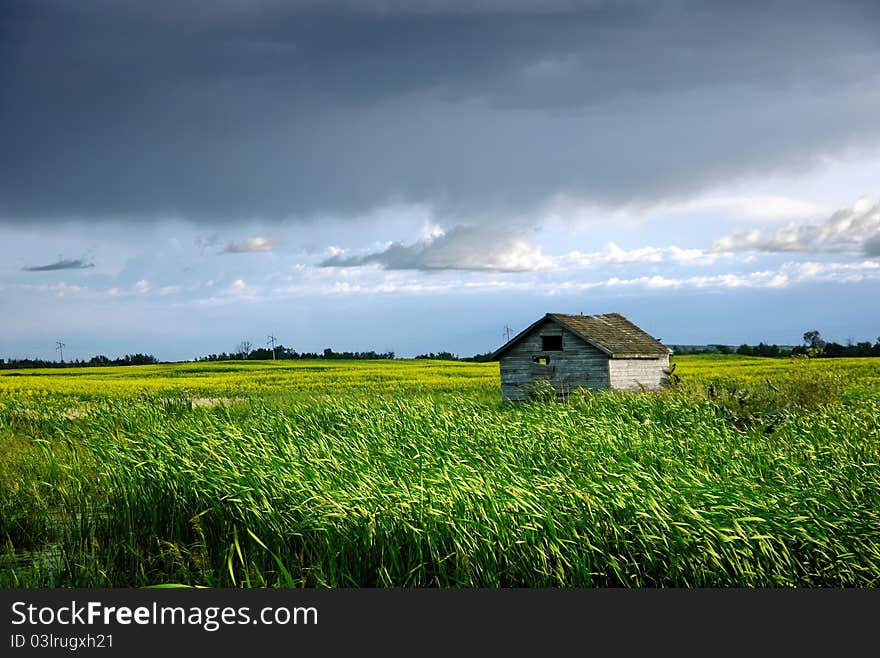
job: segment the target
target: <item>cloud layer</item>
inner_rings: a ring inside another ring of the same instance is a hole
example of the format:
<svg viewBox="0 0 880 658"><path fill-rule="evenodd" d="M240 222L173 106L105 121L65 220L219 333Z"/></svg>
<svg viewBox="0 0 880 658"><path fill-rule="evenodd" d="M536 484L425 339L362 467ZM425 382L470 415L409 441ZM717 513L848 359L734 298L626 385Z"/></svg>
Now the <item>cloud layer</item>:
<svg viewBox="0 0 880 658"><path fill-rule="evenodd" d="M353 215L394 201L425 202L477 225L499 208L524 212L557 193L606 205L680 198L729 178L803 169L851 146L867 147L880 141L878 78L880 6L876 3L574 2L499 3L386 2L321 4L313 2L197 3L34 0L13 3L2 18L0 48L0 143L17 157L0 160L0 221L13 222L77 218L117 220L177 217L209 223L246 218L300 218L322 213Z"/></svg>

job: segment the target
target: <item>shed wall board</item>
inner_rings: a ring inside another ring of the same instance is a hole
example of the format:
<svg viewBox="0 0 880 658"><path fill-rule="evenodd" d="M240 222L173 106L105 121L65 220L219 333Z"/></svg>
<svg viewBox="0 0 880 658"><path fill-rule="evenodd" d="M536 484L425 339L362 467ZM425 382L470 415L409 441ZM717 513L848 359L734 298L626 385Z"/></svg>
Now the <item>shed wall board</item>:
<svg viewBox="0 0 880 658"><path fill-rule="evenodd" d="M500 359L500 368L503 397L516 401L527 400L530 382L540 378L547 379L560 395L567 394L576 388L606 388L611 384L608 356L567 329L548 319L525 336ZM547 335L563 336L563 351L543 351L541 337ZM547 356L550 360L549 366L533 362L534 356Z"/></svg>

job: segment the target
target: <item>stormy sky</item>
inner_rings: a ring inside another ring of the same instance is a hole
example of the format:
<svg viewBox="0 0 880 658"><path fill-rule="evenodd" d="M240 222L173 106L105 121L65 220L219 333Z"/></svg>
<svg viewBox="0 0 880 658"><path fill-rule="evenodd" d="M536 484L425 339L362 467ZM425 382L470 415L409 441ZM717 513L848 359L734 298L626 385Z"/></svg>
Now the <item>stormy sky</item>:
<svg viewBox="0 0 880 658"><path fill-rule="evenodd" d="M53 356L54 340L64 340L70 359L139 351L174 360L231 350L243 339L261 345L269 333L298 350L392 350L402 356L444 350L467 355L497 348L505 325L521 329L545 312L622 313L668 343L799 342L804 331L818 328L829 340L874 340L880 333L880 29L880 3L870 2L409 1L322 2L240 1L9 1L0 22L0 357Z"/></svg>

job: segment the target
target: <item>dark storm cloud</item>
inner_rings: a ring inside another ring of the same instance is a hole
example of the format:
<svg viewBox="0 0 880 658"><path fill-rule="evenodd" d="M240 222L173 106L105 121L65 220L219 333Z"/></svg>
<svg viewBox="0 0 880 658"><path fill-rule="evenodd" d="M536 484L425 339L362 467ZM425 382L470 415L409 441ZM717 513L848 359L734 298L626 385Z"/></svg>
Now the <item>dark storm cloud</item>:
<svg viewBox="0 0 880 658"><path fill-rule="evenodd" d="M879 136L877 83L880 6L876 3L539 2L425 3L119 2L84 0L80 2L13 2L0 19L0 145L0 222L80 217L91 219L177 217L205 221L302 216L319 212L349 214L398 200L424 202L472 217L498 207L525 211L550 195L562 192L603 204L645 201L691 193L726 178L805 166L847 147L875 143Z"/></svg>
<svg viewBox="0 0 880 658"><path fill-rule="evenodd" d="M23 267L23 271L36 272L64 270L86 269L94 267L94 264L85 262L79 259L72 260L66 259L60 259L57 261L48 265Z"/></svg>

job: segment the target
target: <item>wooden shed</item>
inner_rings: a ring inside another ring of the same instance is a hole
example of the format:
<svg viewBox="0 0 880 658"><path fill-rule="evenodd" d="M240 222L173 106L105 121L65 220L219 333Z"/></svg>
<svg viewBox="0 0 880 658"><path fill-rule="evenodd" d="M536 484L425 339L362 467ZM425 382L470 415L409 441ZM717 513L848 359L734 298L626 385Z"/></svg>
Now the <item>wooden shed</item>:
<svg viewBox="0 0 880 658"><path fill-rule="evenodd" d="M502 397L515 401L522 401L528 398L536 380L543 379L551 384L559 397L564 397L577 388L599 389L606 388L629 390L657 389L664 384L669 374L669 357L671 350L618 313L595 315L573 315L548 313L493 353L490 360L500 361Z"/></svg>

